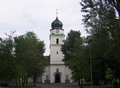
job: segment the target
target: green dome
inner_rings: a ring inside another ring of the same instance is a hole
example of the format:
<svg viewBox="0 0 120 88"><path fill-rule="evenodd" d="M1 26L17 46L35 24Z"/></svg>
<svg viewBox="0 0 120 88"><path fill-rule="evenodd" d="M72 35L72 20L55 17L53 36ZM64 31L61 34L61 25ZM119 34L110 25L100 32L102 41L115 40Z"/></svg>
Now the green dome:
<svg viewBox="0 0 120 88"><path fill-rule="evenodd" d="M62 29L63 24L62 23L58 18L57 16L56 18L52 23L51 25L52 29Z"/></svg>

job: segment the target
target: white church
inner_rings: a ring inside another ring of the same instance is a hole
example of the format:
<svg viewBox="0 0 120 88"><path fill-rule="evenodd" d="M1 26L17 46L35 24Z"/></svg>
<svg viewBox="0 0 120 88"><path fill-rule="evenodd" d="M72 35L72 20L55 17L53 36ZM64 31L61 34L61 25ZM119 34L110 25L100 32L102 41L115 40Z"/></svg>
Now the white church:
<svg viewBox="0 0 120 88"><path fill-rule="evenodd" d="M38 78L37 82L46 83L72 83L73 80L72 79L71 80L72 76L71 72L68 66L64 64L64 62L62 60L64 57L63 53L61 51L61 46L63 43L63 41L65 37L64 33L64 29L62 29L63 24L62 23L58 18L57 16L56 19L53 21L51 25L52 29L50 29L50 33L49 37L50 41L50 54L47 58L46 61L48 64L48 65L45 70L45 72L42 77ZM30 78L29 81L30 83Z"/></svg>

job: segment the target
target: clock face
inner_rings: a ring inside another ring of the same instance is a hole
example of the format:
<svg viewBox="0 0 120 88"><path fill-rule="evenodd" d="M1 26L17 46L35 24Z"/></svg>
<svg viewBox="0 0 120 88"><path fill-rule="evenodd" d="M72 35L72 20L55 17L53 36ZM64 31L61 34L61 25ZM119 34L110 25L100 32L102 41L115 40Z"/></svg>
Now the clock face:
<svg viewBox="0 0 120 88"><path fill-rule="evenodd" d="M56 30L56 33L59 33L59 30Z"/></svg>

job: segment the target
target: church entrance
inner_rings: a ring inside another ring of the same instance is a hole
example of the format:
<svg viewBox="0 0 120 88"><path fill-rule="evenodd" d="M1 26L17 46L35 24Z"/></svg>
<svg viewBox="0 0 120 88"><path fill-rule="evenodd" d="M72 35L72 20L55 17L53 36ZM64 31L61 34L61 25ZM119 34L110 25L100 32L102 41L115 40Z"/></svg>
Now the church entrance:
<svg viewBox="0 0 120 88"><path fill-rule="evenodd" d="M60 75L58 71L55 76L55 83L60 83Z"/></svg>

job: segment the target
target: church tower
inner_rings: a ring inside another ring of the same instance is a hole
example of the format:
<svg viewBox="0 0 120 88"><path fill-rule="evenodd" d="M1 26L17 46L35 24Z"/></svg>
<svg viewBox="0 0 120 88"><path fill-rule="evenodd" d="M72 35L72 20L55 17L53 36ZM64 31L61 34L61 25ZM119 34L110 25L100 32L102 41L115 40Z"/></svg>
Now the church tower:
<svg viewBox="0 0 120 88"><path fill-rule="evenodd" d="M48 65L45 69L45 73L43 75L40 80L41 80L42 83L72 83L72 79L71 79L72 77L71 72L68 66L64 64L64 62L62 60L64 57L63 53L61 51L61 47L64 43L63 41L65 37L64 33L64 29L62 29L63 25L63 24L58 18L58 16L56 16L56 19L51 23L50 36L49 34L50 44L50 54L46 60L48 64Z"/></svg>
<svg viewBox="0 0 120 88"><path fill-rule="evenodd" d="M51 27L53 29L50 29L50 38L49 36L50 40L50 80L51 78L50 83L55 83L53 82L61 83L61 82L65 83L62 81L66 80L62 78L62 76L65 77L65 75L61 75L63 74L61 73L66 74L60 70L65 70L65 66L63 60L62 62L63 56L63 55L61 51L61 46L63 43L64 37L65 37L64 33L64 29L62 29L63 25L62 23L58 18L57 16L56 19L52 22ZM64 69L61 69L62 68Z"/></svg>
<svg viewBox="0 0 120 88"><path fill-rule="evenodd" d="M63 43L64 37L65 37L64 33L64 29L62 29L63 24L62 23L58 18L57 16L56 18L52 23L51 25L52 29L50 31L50 56L51 60L50 58L50 64L65 64L62 62L63 56L63 55L61 51L61 46Z"/></svg>

